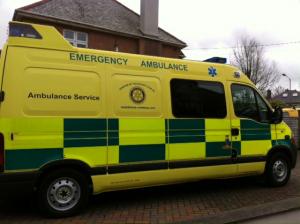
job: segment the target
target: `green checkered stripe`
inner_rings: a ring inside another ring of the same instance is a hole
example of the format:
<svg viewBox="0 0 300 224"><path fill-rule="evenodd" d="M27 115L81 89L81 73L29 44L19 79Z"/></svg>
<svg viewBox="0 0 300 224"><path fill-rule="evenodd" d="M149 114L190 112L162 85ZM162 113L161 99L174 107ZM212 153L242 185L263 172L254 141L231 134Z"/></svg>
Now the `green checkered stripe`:
<svg viewBox="0 0 300 224"><path fill-rule="evenodd" d="M119 127L119 119L64 119L63 138L63 144L61 148L41 149L6 150L5 155L5 166L6 170L26 169L35 169L51 161L64 159L64 148L83 147L104 146L102 150L107 146L118 146L119 152L119 163L153 161L166 160L166 150L168 144L189 143L205 143L206 157L231 156L231 150L224 150L225 141L215 142L206 142L205 133L206 128L205 119L164 119L165 129L163 136L165 140L163 143L156 144L130 145L124 145L120 144ZM268 124L261 124L250 120L244 119L240 121L241 129L241 141L232 141L232 148L237 150L239 156L241 153L241 143L245 141L270 140L273 146L278 145L285 145L290 147L291 141L283 139L281 140L271 140L271 126Z"/></svg>
<svg viewBox="0 0 300 224"><path fill-rule="evenodd" d="M60 160L64 158L63 153L63 148L52 148L50 149L32 149L6 150L5 153L5 170L17 170L36 169L49 162L57 160Z"/></svg>
<svg viewBox="0 0 300 224"><path fill-rule="evenodd" d="M119 163L138 162L153 161L166 160L166 154L167 144L190 143L198 143L202 142L205 143L206 157L226 156L230 156L231 154L230 150L224 150L225 141L217 142L205 142L205 119L165 119L165 142L161 144L124 145L120 144L119 129L119 119L65 119L64 128L64 147L105 146L118 146L119 150ZM105 137L105 130L107 130L107 134Z"/></svg>
<svg viewBox="0 0 300 224"><path fill-rule="evenodd" d="M269 124L259 123L252 120L251 120L244 119L240 120L241 137L241 141L248 141L267 140L272 140L271 133L271 125Z"/></svg>
<svg viewBox="0 0 300 224"><path fill-rule="evenodd" d="M263 140L272 142L271 129L271 125L269 124L259 123L255 121L246 119L241 119L240 122L240 140L238 141L233 141L232 144L232 148L236 150L237 154L237 155L241 155L241 152L242 142L258 141ZM257 146L258 148L259 146L259 142Z"/></svg>
<svg viewBox="0 0 300 224"><path fill-rule="evenodd" d="M64 147L95 146L119 146L119 163L148 161L165 160L167 144L187 143L197 143L201 142L205 143L206 157L218 157L231 156L231 150L224 150L225 141L206 142L205 133L206 128L205 119L165 119L165 144L125 145L119 144L119 119L65 119L64 124ZM289 140L272 140L271 133L271 125L259 123L252 120L244 119L240 119L240 141L232 141L232 148L236 150L237 155L241 155L241 146L243 141L250 141L267 140L271 141L272 146L279 145L285 145L290 147L291 141Z"/></svg>
<svg viewBox="0 0 300 224"><path fill-rule="evenodd" d="M64 148L73 147L81 147L102 146L107 146L107 119L64 119Z"/></svg>
<svg viewBox="0 0 300 224"><path fill-rule="evenodd" d="M206 124L205 119L166 119L166 139L168 144L187 143L205 143L205 153L206 157L217 157L230 156L231 154L230 150L224 150L225 140L225 135L224 137L224 141L220 141L210 142L206 141ZM184 148L181 149L184 150Z"/></svg>
<svg viewBox="0 0 300 224"><path fill-rule="evenodd" d="M170 144L183 143L201 142L205 142L205 120L203 119L166 119L165 121L166 139L166 143Z"/></svg>
<svg viewBox="0 0 300 224"><path fill-rule="evenodd" d="M240 122L240 128L241 134L240 132L241 141L233 141L232 144L232 148L241 151L241 144L243 142L258 141L270 141L270 146L275 147L273 146L280 145L284 145L289 147L290 149L291 145L291 140L289 139L272 139L271 128L271 124L261 123L256 122L256 121L245 119L241 119ZM257 147L260 147L259 143L257 143ZM270 148L265 149L268 151Z"/></svg>
<svg viewBox="0 0 300 224"><path fill-rule="evenodd" d="M292 149L292 143L291 139L280 139L278 140L272 140L272 147L277 146L286 146L290 149Z"/></svg>
<svg viewBox="0 0 300 224"><path fill-rule="evenodd" d="M154 144L132 145L120 145L119 119L65 119L64 126L64 147L104 146L118 146L119 150L119 163L123 163L145 161L165 160L165 144Z"/></svg>

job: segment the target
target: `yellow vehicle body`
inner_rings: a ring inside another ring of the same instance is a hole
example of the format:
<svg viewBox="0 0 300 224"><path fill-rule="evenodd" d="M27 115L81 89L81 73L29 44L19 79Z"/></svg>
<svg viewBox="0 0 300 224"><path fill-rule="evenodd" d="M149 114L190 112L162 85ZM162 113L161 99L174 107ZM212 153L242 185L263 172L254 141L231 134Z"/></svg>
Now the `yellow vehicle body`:
<svg viewBox="0 0 300 224"><path fill-rule="evenodd" d="M289 117L294 118L298 118L299 116L299 108L283 108L283 112L286 112L288 116Z"/></svg>
<svg viewBox="0 0 300 224"><path fill-rule="evenodd" d="M0 85L5 97L0 105L0 131L4 138L4 160L3 175L15 174L38 173L37 178L44 172L65 167L74 167L85 170L89 175L94 195L106 191L166 184L212 178L228 178L247 175L258 175L264 173L269 152L276 146L290 147L291 130L283 121L279 124L261 123L252 119L235 116L231 88L232 84L241 84L256 89L252 82L236 68L229 65L216 64L130 54L78 48L71 46L54 27L31 24L25 24L34 28L40 35L40 39L10 36L2 52L0 65L1 71ZM173 79L195 80L220 83L224 88L226 103L226 115L222 118L178 118L173 115L170 85ZM233 135L233 129L239 130Z"/></svg>

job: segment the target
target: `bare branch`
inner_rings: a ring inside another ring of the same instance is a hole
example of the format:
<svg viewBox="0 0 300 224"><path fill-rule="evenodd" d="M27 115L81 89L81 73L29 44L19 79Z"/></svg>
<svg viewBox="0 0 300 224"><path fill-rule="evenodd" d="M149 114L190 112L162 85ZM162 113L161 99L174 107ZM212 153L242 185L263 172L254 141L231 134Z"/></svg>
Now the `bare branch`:
<svg viewBox="0 0 300 224"><path fill-rule="evenodd" d="M285 88L281 86L279 86L275 87L272 91L272 97L274 97L280 95L285 92Z"/></svg>
<svg viewBox="0 0 300 224"><path fill-rule="evenodd" d="M275 63L267 60L264 55L264 47L254 38L246 36L242 36L237 42L237 46L233 51L233 60L232 64L240 68L243 73L248 76L249 79L264 93L268 88L272 88L279 79L279 72L277 67Z"/></svg>

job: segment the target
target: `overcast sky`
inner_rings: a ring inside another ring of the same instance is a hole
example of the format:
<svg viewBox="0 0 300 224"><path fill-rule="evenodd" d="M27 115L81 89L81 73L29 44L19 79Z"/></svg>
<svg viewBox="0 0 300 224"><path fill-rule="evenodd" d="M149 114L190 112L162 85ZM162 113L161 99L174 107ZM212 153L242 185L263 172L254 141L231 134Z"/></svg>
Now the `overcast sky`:
<svg viewBox="0 0 300 224"><path fill-rule="evenodd" d="M188 44L187 50L183 50L188 59L203 60L215 56L230 58L232 54L230 47L234 46L238 37L243 34L247 34L257 38L262 44L272 44L294 42L299 42L295 44L287 44L269 47L266 48L266 57L270 60L274 60L278 65L281 73L285 73L292 78L292 88L300 90L300 0L194 0L160 0L159 17L159 26L174 35ZM36 0L0 0L0 49L7 38L7 27L8 21L12 19L14 9L38 1ZM140 0L119 0L120 2L139 13L140 9ZM279 84L288 89L288 78L282 77Z"/></svg>

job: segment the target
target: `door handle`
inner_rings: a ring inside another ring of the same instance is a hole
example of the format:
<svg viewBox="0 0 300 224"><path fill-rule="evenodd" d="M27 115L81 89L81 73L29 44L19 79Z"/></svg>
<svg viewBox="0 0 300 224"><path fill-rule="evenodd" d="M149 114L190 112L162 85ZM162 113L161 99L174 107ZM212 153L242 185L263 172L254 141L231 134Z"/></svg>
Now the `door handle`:
<svg viewBox="0 0 300 224"><path fill-rule="evenodd" d="M239 134L239 128L232 128L231 131L231 135L234 136L238 136Z"/></svg>

